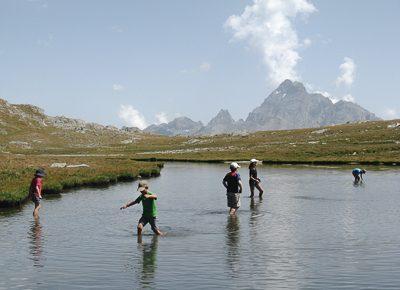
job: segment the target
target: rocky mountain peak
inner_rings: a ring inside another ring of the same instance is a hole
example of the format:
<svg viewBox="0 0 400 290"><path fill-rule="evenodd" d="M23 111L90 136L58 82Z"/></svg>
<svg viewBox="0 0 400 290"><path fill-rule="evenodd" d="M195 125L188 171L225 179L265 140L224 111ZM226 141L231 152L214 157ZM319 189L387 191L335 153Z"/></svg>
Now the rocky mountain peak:
<svg viewBox="0 0 400 290"><path fill-rule="evenodd" d="M221 109L218 113L210 122L215 121L223 121L234 122L234 120L228 110Z"/></svg>
<svg viewBox="0 0 400 290"><path fill-rule="evenodd" d="M288 79L287 79L281 83L275 91L276 92L290 94L294 94L305 93L306 91L305 87L304 86L301 82L295 81L294 82Z"/></svg>

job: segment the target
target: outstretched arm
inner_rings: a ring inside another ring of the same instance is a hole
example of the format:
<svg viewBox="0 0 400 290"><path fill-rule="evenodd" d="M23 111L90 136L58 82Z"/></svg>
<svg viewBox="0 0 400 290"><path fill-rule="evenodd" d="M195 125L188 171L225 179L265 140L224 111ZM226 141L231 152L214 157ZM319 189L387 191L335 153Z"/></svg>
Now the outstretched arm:
<svg viewBox="0 0 400 290"><path fill-rule="evenodd" d="M135 201L132 201L120 207L122 208L119 209L123 210L121 209L125 209L131 206L136 204L137 203L136 199Z"/></svg>

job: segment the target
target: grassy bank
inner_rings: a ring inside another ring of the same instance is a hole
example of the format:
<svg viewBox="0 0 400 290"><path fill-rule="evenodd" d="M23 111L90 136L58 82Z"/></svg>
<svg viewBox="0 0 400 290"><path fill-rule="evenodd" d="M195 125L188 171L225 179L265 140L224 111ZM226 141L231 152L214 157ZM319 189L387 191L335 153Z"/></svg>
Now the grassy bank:
<svg viewBox="0 0 400 290"><path fill-rule="evenodd" d="M98 186L106 186L121 181L131 181L140 177L147 178L159 175L162 165L161 163L151 162L142 162L134 161L126 157L97 157L99 156L85 157L49 157L33 155L24 155L2 154L0 165L0 207L13 207L22 205L28 199L28 188L34 172L37 167L41 167L46 170L47 176L44 180L43 194L56 194L66 190L79 187ZM71 167L55 168L50 166L54 163L64 163L71 165L85 164L90 167Z"/></svg>
<svg viewBox="0 0 400 290"><path fill-rule="evenodd" d="M234 135L222 135L211 137L190 137L183 139L177 139L173 147L166 143L159 143L158 150L149 150L143 151L135 150L134 155L136 160L181 161L201 161L212 162L238 160L247 160L254 158L273 164L291 163L326 164L377 164L400 165L400 127L389 127L399 122L398 120L339 125L321 128L257 132L252 134Z"/></svg>

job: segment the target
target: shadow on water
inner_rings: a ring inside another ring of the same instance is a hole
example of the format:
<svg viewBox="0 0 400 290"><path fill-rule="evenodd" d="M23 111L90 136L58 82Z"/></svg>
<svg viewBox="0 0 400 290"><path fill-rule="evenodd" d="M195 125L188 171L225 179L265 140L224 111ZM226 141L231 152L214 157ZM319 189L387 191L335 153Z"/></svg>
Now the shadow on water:
<svg viewBox="0 0 400 290"><path fill-rule="evenodd" d="M305 200L316 201L346 201L346 199L340 199L330 198L320 197L304 196L292 196L292 198L297 199Z"/></svg>
<svg viewBox="0 0 400 290"><path fill-rule="evenodd" d="M140 278L140 283L143 289L148 287L152 288L152 284L154 279L155 273L157 266L157 258L158 236L154 235L152 238L150 243L143 243L142 238L138 236L138 248L142 255L141 267Z"/></svg>
<svg viewBox="0 0 400 290"><path fill-rule="evenodd" d="M239 250L240 244L240 225L238 216L228 216L227 220L226 229L226 236L227 254L226 252L227 258L227 263L231 273L232 278L237 278L240 274L239 264L240 256Z"/></svg>
<svg viewBox="0 0 400 290"><path fill-rule="evenodd" d="M43 267L43 261L42 257L43 249L43 239L42 226L40 222L39 218L35 218L30 227L28 235L30 242L30 249L31 259L33 260L35 268L36 267Z"/></svg>
<svg viewBox="0 0 400 290"><path fill-rule="evenodd" d="M353 185L355 188L360 187L364 187L364 182L362 181L356 182L358 181L353 181Z"/></svg>

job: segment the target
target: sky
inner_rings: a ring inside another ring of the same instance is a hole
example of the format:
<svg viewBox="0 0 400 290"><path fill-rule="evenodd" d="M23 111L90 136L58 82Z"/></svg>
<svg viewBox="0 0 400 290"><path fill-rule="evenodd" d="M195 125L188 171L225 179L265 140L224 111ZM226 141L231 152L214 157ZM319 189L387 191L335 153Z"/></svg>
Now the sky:
<svg viewBox="0 0 400 290"><path fill-rule="evenodd" d="M103 124L145 127L151 124L166 122L178 116L187 116L196 121L208 122L221 109L228 109L235 119L244 118L255 108L286 78L303 82L309 91L322 93L334 101L343 100L352 101L386 119L400 118L400 0L336 0L238 0L160 1L34 0L1 0L0 5L0 97L12 103L27 103L42 107L48 115L63 115Z"/></svg>

